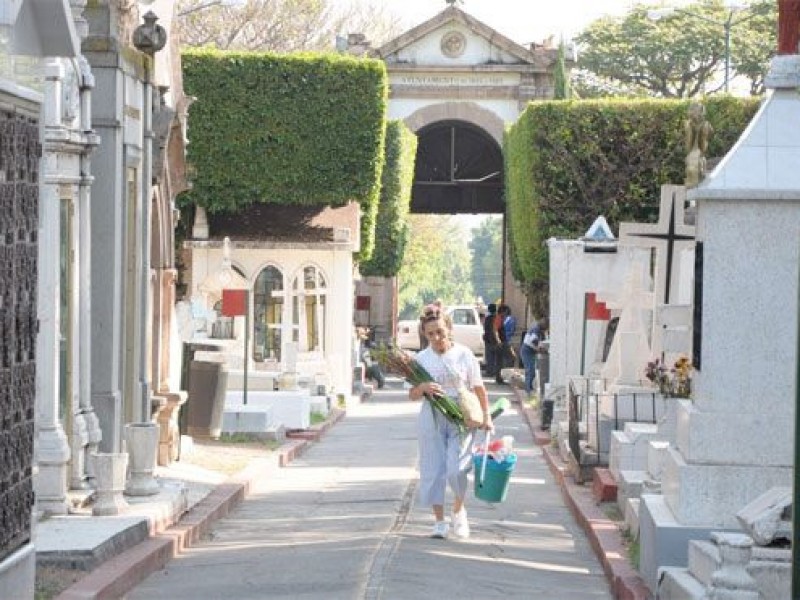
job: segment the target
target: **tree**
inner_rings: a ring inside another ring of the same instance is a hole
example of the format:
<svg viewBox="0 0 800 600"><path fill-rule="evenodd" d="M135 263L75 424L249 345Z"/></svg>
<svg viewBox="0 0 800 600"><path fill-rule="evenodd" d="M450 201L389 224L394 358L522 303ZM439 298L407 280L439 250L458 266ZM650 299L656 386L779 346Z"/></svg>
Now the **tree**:
<svg viewBox="0 0 800 600"><path fill-rule="evenodd" d="M453 216L427 215L411 215L409 221L411 232L409 243L406 249L403 265L398 276L399 282L398 303L400 319L414 318L419 314L422 307L440 297L446 304L459 304L472 302L474 298L470 276L470 256L462 229Z"/></svg>
<svg viewBox="0 0 800 600"><path fill-rule="evenodd" d="M563 39L559 46L556 64L554 72L554 99L568 99L572 96L570 85L569 75L566 68L565 59L565 45Z"/></svg>
<svg viewBox="0 0 800 600"><path fill-rule="evenodd" d="M335 41L338 34L353 32L365 33L369 39L382 41L399 31L398 19L390 15L378 5L360 3L337 10L329 0L177 0L176 19L182 46L201 47L211 46L223 50L286 52L305 51L329 51L335 49Z"/></svg>
<svg viewBox="0 0 800 600"><path fill-rule="evenodd" d="M486 302L490 302L502 295L502 219L494 218L487 218L477 227L472 229L472 238L468 245L472 256L471 266L472 278L472 284L475 295L483 298Z"/></svg>
<svg viewBox="0 0 800 600"><path fill-rule="evenodd" d="M776 46L776 6L772 0L757 0L743 10L731 13L722 0L702 0L656 20L650 19L651 9L639 4L623 17L609 17L596 20L575 39L580 48L578 68L595 76L590 78L596 86L667 98L684 98L721 91L724 85L723 76L725 61L725 22L731 18L731 77L740 76L750 81L752 92L760 92L768 61ZM590 92L581 96L601 95Z"/></svg>

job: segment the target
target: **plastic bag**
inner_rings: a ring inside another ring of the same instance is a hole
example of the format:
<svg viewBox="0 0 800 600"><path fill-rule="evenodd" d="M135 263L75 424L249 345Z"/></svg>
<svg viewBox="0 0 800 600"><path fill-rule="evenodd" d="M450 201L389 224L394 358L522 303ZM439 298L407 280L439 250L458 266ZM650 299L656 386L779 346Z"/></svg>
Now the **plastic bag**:
<svg viewBox="0 0 800 600"><path fill-rule="evenodd" d="M460 408L466 424L469 428L477 427L483 424L484 417L482 408L478 396L473 392L464 387L460 387L458 394L458 400Z"/></svg>

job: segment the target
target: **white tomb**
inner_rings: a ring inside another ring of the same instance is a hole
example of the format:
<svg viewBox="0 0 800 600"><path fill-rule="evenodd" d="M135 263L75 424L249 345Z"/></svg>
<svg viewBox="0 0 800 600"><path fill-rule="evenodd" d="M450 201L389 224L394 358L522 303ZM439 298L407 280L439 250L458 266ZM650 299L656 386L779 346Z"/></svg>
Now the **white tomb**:
<svg viewBox="0 0 800 600"><path fill-rule="evenodd" d="M767 79L774 88L736 145L703 184L688 193L697 203L697 253L703 271L695 274L702 287L702 296L694 298L701 343L693 352L702 360L694 377L694 402L679 405L675 448L670 448L662 480L663 496L643 495L640 507L641 574L655 591L659 567L686 565L689 539L708 539L711 531L738 529L735 513L773 486L791 485L793 457L797 319L800 218L800 102L796 90L800 82L800 59L796 56L777 56L773 63L773 74L780 71L783 80Z"/></svg>
<svg viewBox="0 0 800 600"><path fill-rule="evenodd" d="M631 246L623 247L611 239L602 244L587 235L598 228L594 225L582 240L560 240L553 238L548 241L550 261L550 378L551 388L565 389L570 377L587 375L593 364L603 359L604 344L608 320L587 320L584 332L584 323L587 300L586 294L620 289L632 271L639 273L642 279L648 278L650 254L648 250Z"/></svg>
<svg viewBox="0 0 800 600"><path fill-rule="evenodd" d="M255 391L248 393L246 405L243 401L243 393L239 390L229 390L226 395L223 417L223 432L240 432L247 431L252 432L265 431L269 428L283 425L287 430L298 429L307 429L310 425L311 402L312 398L307 391L300 389L289 391Z"/></svg>

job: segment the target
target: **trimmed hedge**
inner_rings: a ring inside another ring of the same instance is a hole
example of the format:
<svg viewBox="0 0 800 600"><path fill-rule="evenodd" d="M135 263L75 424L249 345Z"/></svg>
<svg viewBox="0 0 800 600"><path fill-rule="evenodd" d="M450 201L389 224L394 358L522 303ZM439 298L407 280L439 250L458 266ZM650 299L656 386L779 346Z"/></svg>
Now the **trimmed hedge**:
<svg viewBox="0 0 800 600"><path fill-rule="evenodd" d="M409 233L408 217L413 181L418 137L399 120L388 121L386 133L385 157L376 229L376 242L372 257L360 265L360 273L365 276L392 277L398 273L402 264Z"/></svg>
<svg viewBox="0 0 800 600"><path fill-rule="evenodd" d="M690 100L662 100L610 99L603 100L532 102L507 133L505 146L507 211L514 277L531 293L545 289L549 274L549 261L545 241L551 237L576 238L583 234L598 215L605 215L613 230L623 221L657 221L661 184L683 182L685 165L683 126ZM758 109L760 100L722 96L705 99L706 117L714 129L709 146L708 157L721 157L731 148Z"/></svg>
<svg viewBox="0 0 800 600"><path fill-rule="evenodd" d="M182 54L185 93L197 98L190 108L188 157L193 169L192 190L181 198L181 203L202 205L210 212L231 212L255 202L285 204L342 206L353 199L362 205L362 256L369 256L374 242L374 225L383 164L388 82L383 62L334 54L305 54L285 55L192 50Z"/></svg>

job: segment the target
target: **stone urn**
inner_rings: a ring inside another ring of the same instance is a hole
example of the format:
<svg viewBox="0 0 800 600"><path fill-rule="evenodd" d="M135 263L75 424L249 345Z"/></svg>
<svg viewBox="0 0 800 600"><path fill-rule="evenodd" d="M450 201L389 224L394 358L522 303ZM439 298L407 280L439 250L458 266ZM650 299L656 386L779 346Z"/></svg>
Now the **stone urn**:
<svg viewBox="0 0 800 600"><path fill-rule="evenodd" d="M96 492L92 512L93 516L106 516L117 515L124 512L128 509L128 505L122 495L124 490L128 463L128 453L95 453L90 456L96 482Z"/></svg>
<svg viewBox="0 0 800 600"><path fill-rule="evenodd" d="M130 476L125 488L125 494L132 496L146 496L156 494L160 491L160 487L154 476L158 447L160 429L158 423L148 422L130 423L125 426L125 437L129 456Z"/></svg>

